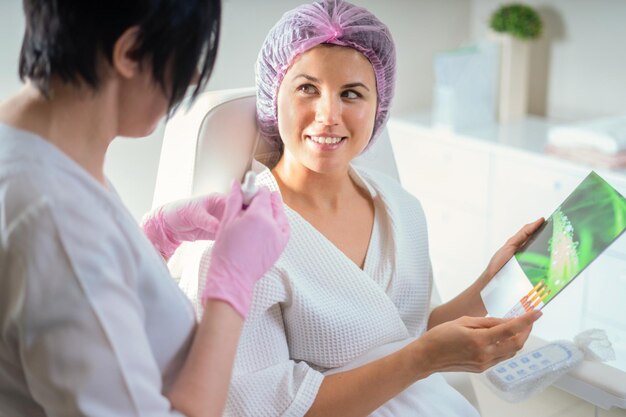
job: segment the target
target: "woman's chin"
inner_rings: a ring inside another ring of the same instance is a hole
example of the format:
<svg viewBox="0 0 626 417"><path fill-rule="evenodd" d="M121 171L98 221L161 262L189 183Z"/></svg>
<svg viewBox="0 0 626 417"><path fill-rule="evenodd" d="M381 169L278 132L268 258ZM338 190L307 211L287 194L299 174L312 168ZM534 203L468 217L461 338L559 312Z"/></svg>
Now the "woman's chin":
<svg viewBox="0 0 626 417"><path fill-rule="evenodd" d="M333 160L333 158L325 158L321 159L317 158L311 158L305 165L308 169L319 174L325 175L343 173L347 172L350 161L345 161Z"/></svg>

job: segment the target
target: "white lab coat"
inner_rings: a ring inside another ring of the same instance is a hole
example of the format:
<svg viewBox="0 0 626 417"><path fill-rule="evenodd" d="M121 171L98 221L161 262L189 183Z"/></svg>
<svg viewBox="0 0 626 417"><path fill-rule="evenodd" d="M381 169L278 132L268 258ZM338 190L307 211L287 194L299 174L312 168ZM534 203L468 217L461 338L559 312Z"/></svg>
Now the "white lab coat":
<svg viewBox="0 0 626 417"><path fill-rule="evenodd" d="M163 393L177 376L189 347L196 323L193 308L171 279L163 262L114 192L106 189L53 145L32 134L0 124L0 416L56 417L65 416L148 416L155 417L178 416Z"/></svg>
<svg viewBox="0 0 626 417"><path fill-rule="evenodd" d="M351 176L370 192L375 204L375 223L363 271L295 211L285 206L291 229L290 242L276 264L255 286L253 304L241 335L225 416L303 416L313 403L326 372L351 368L355 364L362 364L390 353L425 331L428 316L432 281L425 218L419 202L392 179L385 175L360 169L351 169ZM438 374L417 383L383 406L373 415L401 417L416 416L432 417L477 416L475 409ZM202 293L202 281L184 274L180 284L194 297ZM278 191L277 184L270 171L257 165L257 183ZM204 276L211 256L208 248L199 263L199 276Z"/></svg>

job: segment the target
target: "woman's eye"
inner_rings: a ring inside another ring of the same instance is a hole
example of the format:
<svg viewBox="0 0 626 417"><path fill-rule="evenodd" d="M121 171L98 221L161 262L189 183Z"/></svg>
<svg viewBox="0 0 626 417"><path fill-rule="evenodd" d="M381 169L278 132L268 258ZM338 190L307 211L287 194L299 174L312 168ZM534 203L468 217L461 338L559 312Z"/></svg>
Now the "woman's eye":
<svg viewBox="0 0 626 417"><path fill-rule="evenodd" d="M311 84L305 84L298 87L298 91L302 92L305 94L314 94L316 91L315 87Z"/></svg>
<svg viewBox="0 0 626 417"><path fill-rule="evenodd" d="M342 93L343 97L350 99L356 99L362 97L359 93L353 90L347 90Z"/></svg>

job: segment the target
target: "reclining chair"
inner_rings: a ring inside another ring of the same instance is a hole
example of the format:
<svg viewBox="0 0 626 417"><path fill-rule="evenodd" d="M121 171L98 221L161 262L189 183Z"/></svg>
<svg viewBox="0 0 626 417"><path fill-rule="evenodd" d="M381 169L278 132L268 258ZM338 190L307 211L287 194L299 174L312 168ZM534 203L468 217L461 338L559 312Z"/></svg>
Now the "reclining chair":
<svg viewBox="0 0 626 417"><path fill-rule="evenodd" d="M166 124L153 201L153 207L175 200L208 193L229 191L232 178L242 180L254 153L255 160L270 164L274 155L269 144L261 138L255 148L258 135L255 117L255 88L245 88L202 93L190 108L184 104L178 112ZM198 292L198 278L207 267L201 262L207 243L197 242L183 244L169 262L170 271L197 308ZM381 171L400 181L389 138L385 128L375 144L364 154L355 159L353 163ZM445 378L478 409L477 400L468 375L463 373L444 373ZM439 302L438 294L434 288L433 301Z"/></svg>

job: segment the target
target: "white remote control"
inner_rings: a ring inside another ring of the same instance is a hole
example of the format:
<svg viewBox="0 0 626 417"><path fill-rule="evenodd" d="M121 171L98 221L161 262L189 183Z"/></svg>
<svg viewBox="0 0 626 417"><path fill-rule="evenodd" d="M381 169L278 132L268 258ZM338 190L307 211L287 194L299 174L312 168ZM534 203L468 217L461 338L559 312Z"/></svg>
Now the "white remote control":
<svg viewBox="0 0 626 417"><path fill-rule="evenodd" d="M541 379L545 375L571 366L575 363L582 359L582 353L576 349L572 349L563 343L556 342L544 346L531 352L524 353L501 363L492 368L487 372L487 376L492 383L502 391L511 391L522 385Z"/></svg>

